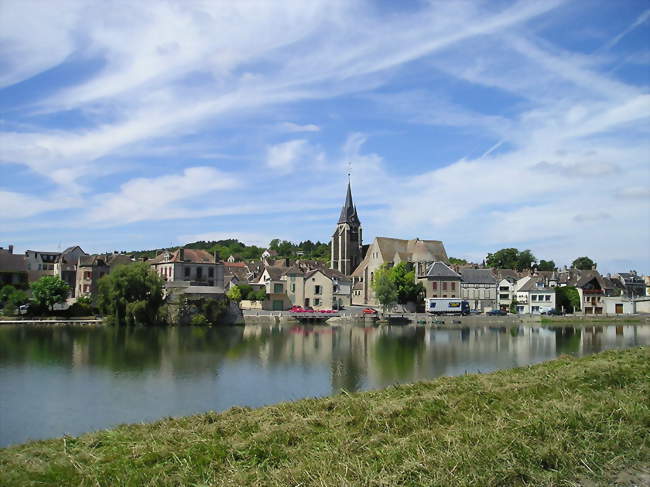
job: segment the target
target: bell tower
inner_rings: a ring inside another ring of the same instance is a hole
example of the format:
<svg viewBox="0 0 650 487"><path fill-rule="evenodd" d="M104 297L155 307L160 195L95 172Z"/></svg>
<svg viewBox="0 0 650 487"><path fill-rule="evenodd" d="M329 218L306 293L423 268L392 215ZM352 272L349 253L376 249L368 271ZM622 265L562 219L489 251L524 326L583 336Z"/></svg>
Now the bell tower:
<svg viewBox="0 0 650 487"><path fill-rule="evenodd" d="M349 275L354 271L361 261L362 253L362 230L360 221L358 217L356 208L353 204L351 190L350 181L348 180L347 192L346 199L339 218L336 229L332 236L331 243L331 263L330 268L335 269L344 274Z"/></svg>

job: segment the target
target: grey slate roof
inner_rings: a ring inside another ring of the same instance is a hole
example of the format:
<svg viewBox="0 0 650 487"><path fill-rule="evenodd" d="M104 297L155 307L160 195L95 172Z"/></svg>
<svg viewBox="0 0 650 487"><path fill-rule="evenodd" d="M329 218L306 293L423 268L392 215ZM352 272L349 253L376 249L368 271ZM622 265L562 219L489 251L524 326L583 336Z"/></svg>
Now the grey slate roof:
<svg viewBox="0 0 650 487"><path fill-rule="evenodd" d="M462 277L445 264L442 262L437 261L432 264L429 268L427 274L427 278L456 278L460 279Z"/></svg>
<svg viewBox="0 0 650 487"><path fill-rule="evenodd" d="M25 259L24 255L14 254L2 249L0 252L0 270L6 272L26 272L27 270Z"/></svg>
<svg viewBox="0 0 650 487"><path fill-rule="evenodd" d="M341 212L338 224L347 223L360 224L359 219L357 213L356 208L353 204L350 183L348 183L347 190L346 200Z"/></svg>
<svg viewBox="0 0 650 487"><path fill-rule="evenodd" d="M462 280L463 282L473 284L489 284L496 285L496 280L491 270L487 269L463 269L461 272Z"/></svg>

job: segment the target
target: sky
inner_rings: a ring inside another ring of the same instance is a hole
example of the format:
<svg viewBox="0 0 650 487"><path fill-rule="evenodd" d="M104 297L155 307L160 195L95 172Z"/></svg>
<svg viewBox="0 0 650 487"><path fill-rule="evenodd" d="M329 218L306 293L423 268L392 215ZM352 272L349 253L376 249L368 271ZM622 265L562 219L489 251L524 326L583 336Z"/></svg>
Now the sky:
<svg viewBox="0 0 650 487"><path fill-rule="evenodd" d="M594 1L359 1L355 0L219 1L59 1L0 0L0 246L47 251L79 245L87 252L162 248L199 240L233 238L265 247L271 239L329 241L345 198L348 173L367 244L376 236L443 240L448 255L479 262L489 253L507 247L530 249L538 257L564 266L583 254L594 259L602 272L650 271L650 4L646 0Z"/></svg>

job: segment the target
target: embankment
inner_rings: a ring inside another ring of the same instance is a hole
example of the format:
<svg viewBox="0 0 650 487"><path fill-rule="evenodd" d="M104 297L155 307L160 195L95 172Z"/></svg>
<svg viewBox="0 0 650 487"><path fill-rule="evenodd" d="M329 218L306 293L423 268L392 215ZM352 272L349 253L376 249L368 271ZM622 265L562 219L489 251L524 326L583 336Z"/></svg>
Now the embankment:
<svg viewBox="0 0 650 487"><path fill-rule="evenodd" d="M0 450L0 485L198 485L243 486L417 485L444 486L575 485L576 479L590 485L607 485L611 475L633 466L646 465L650 456L650 347L621 351L611 351L581 359L566 357L539 365L487 374L447 378L377 391L298 401L257 409L235 408L221 414L210 413L140 425L128 425L84 435L36 442Z"/></svg>

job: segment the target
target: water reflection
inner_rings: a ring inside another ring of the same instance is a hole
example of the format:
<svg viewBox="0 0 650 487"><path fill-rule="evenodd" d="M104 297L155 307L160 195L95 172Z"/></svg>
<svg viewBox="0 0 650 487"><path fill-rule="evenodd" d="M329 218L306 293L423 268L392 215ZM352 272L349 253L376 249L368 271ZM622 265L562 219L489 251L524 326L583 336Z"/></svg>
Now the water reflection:
<svg viewBox="0 0 650 487"><path fill-rule="evenodd" d="M608 349L650 344L650 326L596 326L579 329L519 326L446 329L408 326L272 326L254 325L243 327L215 328L164 328L0 327L0 446L32 439L78 433L126 422L150 421L164 416L189 414L209 410L222 410L234 405L256 406L303 397L327 395L341 390L354 391L469 372L484 372L543 361L562 354L582 355Z"/></svg>

